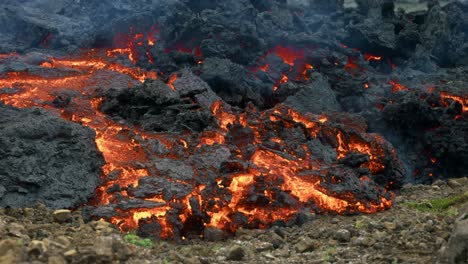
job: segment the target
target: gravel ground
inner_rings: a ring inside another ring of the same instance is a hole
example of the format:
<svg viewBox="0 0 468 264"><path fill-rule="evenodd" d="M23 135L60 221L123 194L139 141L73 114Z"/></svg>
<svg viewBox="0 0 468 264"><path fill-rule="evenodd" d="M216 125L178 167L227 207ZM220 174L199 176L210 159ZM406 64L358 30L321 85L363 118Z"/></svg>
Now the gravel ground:
<svg viewBox="0 0 468 264"><path fill-rule="evenodd" d="M267 230L239 230L235 237L225 240L216 240L216 233L209 238L216 241L184 241L181 245L168 241L155 241L141 240L137 237L130 241L131 236L122 234L112 225L102 221L84 223L79 210L71 212L67 210L50 211L42 205L18 209L0 208L0 263L158 263L253 263L436 263L440 250L446 246L459 215L468 212L468 177L448 181L438 181L431 185L405 185L395 200L395 205L390 210L372 215L343 216L337 215L310 215L310 221L301 226L285 227L277 227ZM439 210L434 203L435 198L465 197L454 201L453 206Z"/></svg>

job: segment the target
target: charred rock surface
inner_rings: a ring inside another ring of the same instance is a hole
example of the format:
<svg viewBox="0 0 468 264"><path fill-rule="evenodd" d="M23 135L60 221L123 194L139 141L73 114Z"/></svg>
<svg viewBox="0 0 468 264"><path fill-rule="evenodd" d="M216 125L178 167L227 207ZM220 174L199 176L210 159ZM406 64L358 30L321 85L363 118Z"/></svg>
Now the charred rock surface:
<svg viewBox="0 0 468 264"><path fill-rule="evenodd" d="M145 130L159 132L173 132L189 130L190 131L201 132L211 123L212 117L209 107L219 98L204 82L197 77L187 72L173 83L168 85L160 80L150 81L147 82L137 89L111 90L105 92L105 99L101 105L100 111L113 117L117 116L143 128Z"/></svg>
<svg viewBox="0 0 468 264"><path fill-rule="evenodd" d="M465 175L468 170L463 161L467 159L468 139L466 136L468 132L468 123L466 117L466 112L463 111L463 105L457 100L448 97L444 98L444 92L442 92L442 97L421 93L411 92L411 93L396 95L393 99L383 110L383 117L387 124L406 141L401 145L411 146L408 157L413 160L415 165L414 169L426 168L420 174L423 179L427 179L426 175L430 176L435 174L444 175ZM427 158L419 159L421 152Z"/></svg>
<svg viewBox="0 0 468 264"><path fill-rule="evenodd" d="M331 88L328 82L322 75L318 74L314 74L310 77L314 80L309 83L304 85L304 87L299 86L299 91L293 95L287 97L287 98L283 103L303 113L312 113L316 114L332 112L341 112L341 106L337 101L335 92Z"/></svg>
<svg viewBox="0 0 468 264"><path fill-rule="evenodd" d="M211 89L219 95L223 100L234 106L245 107L249 102L253 102L256 105L263 107L265 98L268 92L271 94L271 88L259 81L248 75L248 71L241 66L225 59L211 58L205 60L201 69L201 73L200 77L210 85Z"/></svg>
<svg viewBox="0 0 468 264"><path fill-rule="evenodd" d="M42 202L52 208L69 208L81 205L91 198L95 190L100 185L101 168L104 163L101 154L96 148L94 140L94 133L88 129L49 114L43 110L38 109L26 110L21 110L0 104L0 206L22 207L29 206L37 202Z"/></svg>

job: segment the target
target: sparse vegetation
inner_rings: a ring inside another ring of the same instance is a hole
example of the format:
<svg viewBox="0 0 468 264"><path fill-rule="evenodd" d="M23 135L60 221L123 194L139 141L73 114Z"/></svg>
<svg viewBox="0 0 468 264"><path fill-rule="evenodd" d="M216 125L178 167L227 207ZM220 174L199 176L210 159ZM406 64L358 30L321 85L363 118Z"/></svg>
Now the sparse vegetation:
<svg viewBox="0 0 468 264"><path fill-rule="evenodd" d="M334 261L334 257L336 254L337 248L333 246L331 246L326 249L323 256L323 261L328 262L332 262Z"/></svg>
<svg viewBox="0 0 468 264"><path fill-rule="evenodd" d="M127 242L134 245L143 247L147 248L151 248L154 246L154 242L150 239L146 238L144 239L134 234L126 234L124 238L126 242Z"/></svg>
<svg viewBox="0 0 468 264"><path fill-rule="evenodd" d="M408 202L404 204L405 206L426 212L432 212L437 213L444 212L452 214L458 214L456 208L450 208L453 206L468 201L468 192L466 192L461 194L444 198L438 198L423 202Z"/></svg>
<svg viewBox="0 0 468 264"><path fill-rule="evenodd" d="M361 228L365 227L365 222L366 224L365 220L361 219L357 219L359 220L356 220L355 224L355 228L358 229L363 229Z"/></svg>

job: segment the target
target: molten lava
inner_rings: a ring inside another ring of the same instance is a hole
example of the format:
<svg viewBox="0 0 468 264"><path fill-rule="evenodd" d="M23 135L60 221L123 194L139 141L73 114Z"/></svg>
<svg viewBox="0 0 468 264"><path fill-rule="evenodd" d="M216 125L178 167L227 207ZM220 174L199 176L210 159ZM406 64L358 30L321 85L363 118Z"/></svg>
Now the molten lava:
<svg viewBox="0 0 468 264"><path fill-rule="evenodd" d="M355 58L349 57L345 66L345 70L346 70L354 74L356 70L362 70L362 68L356 63L357 59Z"/></svg>
<svg viewBox="0 0 468 264"><path fill-rule="evenodd" d="M118 34L114 39L114 44L115 48L107 50L107 57L116 57L119 55L126 55L133 64L137 64L141 56L138 48L147 45L149 49L151 47L155 45L156 39L157 31L154 26L148 32L140 33L135 33L133 28L131 26L129 34ZM152 58L148 50L145 52L149 60L152 64Z"/></svg>
<svg viewBox="0 0 468 264"><path fill-rule="evenodd" d="M278 45L266 53L258 62L259 66L251 69L254 74L260 71L267 73L279 73L280 77L279 79L274 79L273 91L276 92L281 84L287 83L293 77L297 82L302 80L306 81L310 79L309 72L314 69L313 65L305 62L305 49L298 49L294 47L290 46L286 46ZM282 72L276 72L276 68L268 63L268 58L271 56L276 56L281 59L284 64L289 65L289 70Z"/></svg>
<svg viewBox="0 0 468 264"><path fill-rule="evenodd" d="M302 59L304 59L304 50L299 50L293 47L289 46L283 47L285 46L279 45L269 52L269 54L273 53L280 57L285 63L291 66L294 66L297 60Z"/></svg>
<svg viewBox="0 0 468 264"><path fill-rule="evenodd" d="M400 91L409 91L409 89L405 86L393 80L388 83L393 87L392 90L393 93L396 93Z"/></svg>
<svg viewBox="0 0 468 264"><path fill-rule="evenodd" d="M8 59L9 58L17 57L20 56L16 53L14 52L12 53L0 54L0 60Z"/></svg>
<svg viewBox="0 0 468 264"><path fill-rule="evenodd" d="M172 74L169 78L167 84L173 91L176 91L176 89L173 84L174 84L174 83L177 79L177 74Z"/></svg>
<svg viewBox="0 0 468 264"><path fill-rule="evenodd" d="M374 60L379 61L383 58L380 56L378 56L370 54L364 54L364 59L369 62L370 61Z"/></svg>
<svg viewBox="0 0 468 264"><path fill-rule="evenodd" d="M462 111L464 112L468 112L468 98L467 98L460 96L450 94L446 92L441 92L440 95L443 101L442 103L445 105L447 105L448 104L444 101L447 99L450 99L454 101L456 101L462 105Z"/></svg>
<svg viewBox="0 0 468 264"><path fill-rule="evenodd" d="M279 221L293 221L300 213L310 211L340 213L373 213L390 207L392 195L372 180L375 175L388 175L392 173L394 152L380 136L344 130L341 125L333 125L328 116L304 115L282 105L260 113L252 106L243 113L232 112L220 101L213 104L211 111L214 118L214 124L201 133L153 133L141 130L134 126L117 123L99 111L100 106L105 99L98 97L92 87L105 86L110 74L114 74L133 84L157 78L156 71L146 71L120 63L117 55L123 55L135 65L140 59L139 47L156 45L154 34L134 33L132 36L119 35L116 39L117 45L113 49L88 52L84 55L68 58L50 58L39 65L45 70L39 74L24 72L12 72L0 77L0 87L11 88L9 92L0 94L0 100L6 104L18 107L43 107L60 114L63 118L80 123L94 130L96 134L96 145L103 155L106 163L103 168L103 181L92 202L96 206L112 206L114 214L107 219L125 231L133 230L152 223L159 226L158 236L165 238L175 237L194 228L200 233L204 227L215 227L232 233L240 227L265 228ZM168 160L180 162L187 165L191 178L172 179L157 163ZM212 165L197 169L196 157L206 155L216 153L229 153L221 166L216 167ZM299 58L303 58L303 52L279 46L273 50L287 64L293 67ZM157 142L167 149L165 153L155 153L147 146L150 142ZM177 77L175 73L168 78L168 89L177 92ZM123 202L138 200L145 205L125 208L119 207ZM69 100L64 106L55 102L65 94L70 94ZM367 191L357 196L353 190L365 185ZM342 166L351 162L355 156L361 157L357 165ZM166 193L178 186L186 192ZM304 64L304 78L313 65ZM323 158L317 148L333 154ZM289 79L284 73L278 83L286 83ZM195 48L194 54L202 56ZM269 70L268 65L261 70ZM139 189L143 185L145 192ZM155 188L145 188L149 185Z"/></svg>

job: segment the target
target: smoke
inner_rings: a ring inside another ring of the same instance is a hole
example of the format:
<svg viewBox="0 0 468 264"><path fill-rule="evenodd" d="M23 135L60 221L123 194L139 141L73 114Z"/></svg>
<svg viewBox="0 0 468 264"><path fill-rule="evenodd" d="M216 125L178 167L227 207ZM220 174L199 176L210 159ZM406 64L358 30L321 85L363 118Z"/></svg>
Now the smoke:
<svg viewBox="0 0 468 264"><path fill-rule="evenodd" d="M21 52L27 49L46 45L51 48L69 51L74 51L78 49L91 47L99 42L108 42L117 33L126 31L133 24L148 28L155 23L154 17L163 12L167 12L167 8L173 5L158 0L150 1L112 0L94 1L70 0L19 0L9 0L0 2L0 21L2 25L9 25L0 27L0 52L9 52L16 51Z"/></svg>

